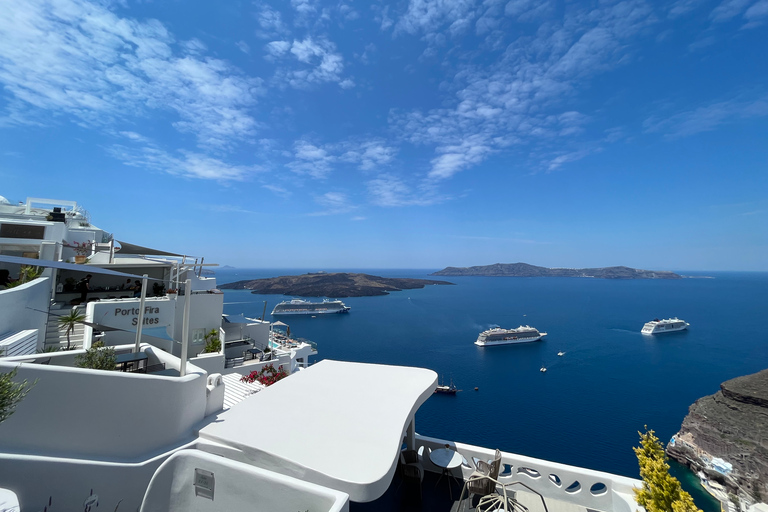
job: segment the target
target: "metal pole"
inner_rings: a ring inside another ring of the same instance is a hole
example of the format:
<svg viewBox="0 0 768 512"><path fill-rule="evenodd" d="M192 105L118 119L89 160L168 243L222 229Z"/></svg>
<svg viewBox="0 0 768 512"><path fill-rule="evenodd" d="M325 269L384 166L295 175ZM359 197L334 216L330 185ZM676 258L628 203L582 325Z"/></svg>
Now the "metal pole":
<svg viewBox="0 0 768 512"><path fill-rule="evenodd" d="M408 450L415 450L415 415L408 425L406 432L406 446Z"/></svg>
<svg viewBox="0 0 768 512"><path fill-rule="evenodd" d="M264 301L264 305L263 312L262 316L260 320L264 321L266 312L267 302L268 301Z"/></svg>
<svg viewBox="0 0 768 512"><path fill-rule="evenodd" d="M186 372L186 368L188 351L189 319L190 314L191 290L191 279L187 279L185 282L185 292L184 296L185 300L183 319L182 338L180 374L181 377L185 376Z"/></svg>
<svg viewBox="0 0 768 512"><path fill-rule="evenodd" d="M136 339L135 343L134 352L139 352L144 315L145 302L146 296L148 275L144 273L142 281L142 287L140 297L139 311L138 318L138 324L136 334Z"/></svg>

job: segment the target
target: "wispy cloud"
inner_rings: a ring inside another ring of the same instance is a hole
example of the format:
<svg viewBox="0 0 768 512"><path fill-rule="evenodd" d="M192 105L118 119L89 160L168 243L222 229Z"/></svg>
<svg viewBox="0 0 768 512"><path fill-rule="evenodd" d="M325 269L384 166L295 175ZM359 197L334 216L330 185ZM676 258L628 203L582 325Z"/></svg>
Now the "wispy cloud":
<svg viewBox="0 0 768 512"><path fill-rule="evenodd" d="M263 188L270 191L276 195L285 198L289 197L293 194L291 191L283 187L277 185L271 184L263 184L262 187Z"/></svg>
<svg viewBox="0 0 768 512"><path fill-rule="evenodd" d="M436 193L433 184L426 182L422 182L415 185L406 182L403 178L390 174L384 173L367 182L369 201L375 205L385 207L418 206L426 206L439 203L450 199Z"/></svg>
<svg viewBox="0 0 768 512"><path fill-rule="evenodd" d="M213 212L228 214L235 213L251 215L260 215L263 213L257 211L251 210L241 207L234 205L217 204L215 205L205 205L200 207Z"/></svg>
<svg viewBox="0 0 768 512"><path fill-rule="evenodd" d="M312 216L336 215L337 214L347 213L357 208L346 194L342 192L328 192L315 198L315 202L322 207L322 211L317 211L310 214Z"/></svg>
<svg viewBox="0 0 768 512"><path fill-rule="evenodd" d="M250 166L234 165L219 159L213 158L203 154L182 150L175 154L171 154L157 147L147 145L136 148L127 147L122 145L114 145L109 148L109 153L126 165L139 168L152 170L183 177L218 181L222 182L246 180L261 170L258 166Z"/></svg>
<svg viewBox="0 0 768 512"><path fill-rule="evenodd" d="M710 17L714 22L725 22L742 13L750 4L754 0L723 0L719 5L712 10Z"/></svg>
<svg viewBox="0 0 768 512"><path fill-rule="evenodd" d="M6 119L50 120L50 113L68 115L79 124L90 127L110 125L117 120L141 116L150 110L166 110L176 114L175 129L195 135L200 147L225 149L254 135L259 125L249 110L263 90L262 80L245 75L226 61L204 57L205 45L196 39L176 44L172 34L157 20L141 21L119 17L103 5L80 0L60 0L52 4L39 0L7 3L0 21L0 81L12 98Z"/></svg>
<svg viewBox="0 0 768 512"><path fill-rule="evenodd" d="M652 10L643 0L627 0L590 9L567 6L563 19L542 24L534 35L515 37L489 66L482 67L461 63L452 83L445 84L444 90L454 90L453 106L425 111L391 111L390 123L405 141L420 145L433 146L436 154L431 161L430 178L437 180L449 178L458 172L475 167L495 153L517 146L531 146L540 154L549 148L551 169L587 156L579 137L590 118L568 107L566 100L576 92L579 85L590 80L598 74L623 64L631 50L631 40L657 19ZM532 16L540 3L517 1L507 3L505 10L479 9L473 2L449 2L413 0L398 22L395 33L441 33L446 38L475 17L490 18L482 22L489 30L495 30L500 16Z"/></svg>
<svg viewBox="0 0 768 512"><path fill-rule="evenodd" d="M671 138L683 137L714 130L720 126L737 120L764 116L768 115L768 95L755 99L745 99L741 97L729 100L717 102L702 106L692 110L678 113L667 117L655 116L649 118L643 123L647 132L660 132Z"/></svg>

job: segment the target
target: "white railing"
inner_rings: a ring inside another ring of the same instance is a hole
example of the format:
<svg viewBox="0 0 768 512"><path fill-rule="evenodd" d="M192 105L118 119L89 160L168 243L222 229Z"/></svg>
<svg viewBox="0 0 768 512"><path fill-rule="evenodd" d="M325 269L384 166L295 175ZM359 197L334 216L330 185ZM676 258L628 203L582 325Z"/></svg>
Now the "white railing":
<svg viewBox="0 0 768 512"><path fill-rule="evenodd" d="M606 512L634 512L638 509L632 489L642 485L641 481L621 476L524 456L503 451L498 479L501 484L509 484L513 482L521 482L542 495L544 499L551 499ZM459 452L464 458L464 462L460 468L462 479L468 479L475 469L475 461L493 459L495 450L423 436L416 434L416 448L422 455L422 463L425 470L439 473L443 470L430 462L428 454L431 450L448 446Z"/></svg>

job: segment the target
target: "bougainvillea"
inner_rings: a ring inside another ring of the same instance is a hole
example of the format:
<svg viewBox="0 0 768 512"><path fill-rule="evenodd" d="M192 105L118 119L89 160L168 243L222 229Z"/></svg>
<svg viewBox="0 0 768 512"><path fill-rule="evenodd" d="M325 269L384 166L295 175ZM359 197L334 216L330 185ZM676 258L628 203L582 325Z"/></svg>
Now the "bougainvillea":
<svg viewBox="0 0 768 512"><path fill-rule="evenodd" d="M266 365L259 371L253 371L248 375L241 377L240 382L251 383L257 381L266 386L268 386L284 378L288 375L288 374L281 364L276 370L272 363Z"/></svg>

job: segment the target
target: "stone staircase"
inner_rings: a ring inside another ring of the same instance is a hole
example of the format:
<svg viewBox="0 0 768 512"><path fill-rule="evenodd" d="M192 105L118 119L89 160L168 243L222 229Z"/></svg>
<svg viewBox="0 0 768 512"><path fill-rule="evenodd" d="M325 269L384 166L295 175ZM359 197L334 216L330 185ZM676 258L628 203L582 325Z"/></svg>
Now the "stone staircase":
<svg viewBox="0 0 768 512"><path fill-rule="evenodd" d="M61 349L65 349L67 345L67 341L66 330L59 330L59 317L70 313L71 309L69 306L61 309L51 309L49 314L46 331L46 335L44 343L44 348L57 347ZM74 329L70 334L71 348L82 348L84 335L84 324L77 324ZM84 308L76 307L81 314L84 314Z"/></svg>

